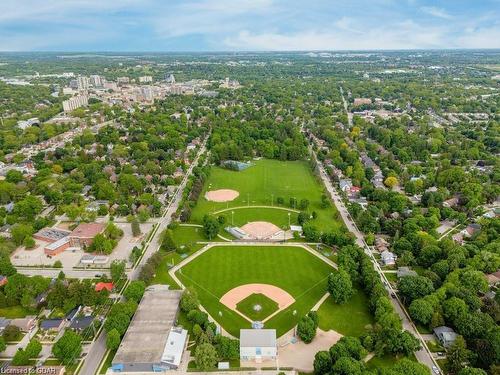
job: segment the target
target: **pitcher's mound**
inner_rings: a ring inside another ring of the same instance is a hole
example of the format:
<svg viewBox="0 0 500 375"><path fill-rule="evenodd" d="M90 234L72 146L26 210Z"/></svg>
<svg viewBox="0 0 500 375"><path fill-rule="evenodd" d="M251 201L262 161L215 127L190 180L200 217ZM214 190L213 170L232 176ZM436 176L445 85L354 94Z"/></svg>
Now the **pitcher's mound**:
<svg viewBox="0 0 500 375"><path fill-rule="evenodd" d="M215 190L209 191L205 194L205 198L210 201L219 202L226 202L231 201L235 199L239 196L239 192L234 190L228 189L218 189L220 190Z"/></svg>
<svg viewBox="0 0 500 375"><path fill-rule="evenodd" d="M241 229L246 233L252 237L256 239L269 239L274 235L282 231L279 227L271 223L262 221L257 221L255 222L250 222L242 226Z"/></svg>

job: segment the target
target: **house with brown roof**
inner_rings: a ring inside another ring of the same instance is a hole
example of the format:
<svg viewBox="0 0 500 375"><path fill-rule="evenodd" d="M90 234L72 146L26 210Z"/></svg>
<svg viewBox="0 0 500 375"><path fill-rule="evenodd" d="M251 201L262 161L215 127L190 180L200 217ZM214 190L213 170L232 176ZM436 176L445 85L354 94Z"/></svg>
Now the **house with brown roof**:
<svg viewBox="0 0 500 375"><path fill-rule="evenodd" d="M488 274L486 276L487 281L490 286L495 286L499 284L500 284L500 270L499 270L494 273Z"/></svg>

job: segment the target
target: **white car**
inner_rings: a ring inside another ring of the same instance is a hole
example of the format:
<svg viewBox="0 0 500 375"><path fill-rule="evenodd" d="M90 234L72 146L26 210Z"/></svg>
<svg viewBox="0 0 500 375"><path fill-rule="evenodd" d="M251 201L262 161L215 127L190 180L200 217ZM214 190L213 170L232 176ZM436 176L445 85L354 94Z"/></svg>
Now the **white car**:
<svg viewBox="0 0 500 375"><path fill-rule="evenodd" d="M438 367L434 365L432 367L433 372L436 374L440 375L441 373Z"/></svg>

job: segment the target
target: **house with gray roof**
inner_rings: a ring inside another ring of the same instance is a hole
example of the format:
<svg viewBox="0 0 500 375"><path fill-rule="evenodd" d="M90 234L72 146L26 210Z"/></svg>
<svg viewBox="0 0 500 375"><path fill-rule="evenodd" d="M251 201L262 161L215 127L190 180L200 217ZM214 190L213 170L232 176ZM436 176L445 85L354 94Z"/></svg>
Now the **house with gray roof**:
<svg viewBox="0 0 500 375"><path fill-rule="evenodd" d="M433 329L434 334L440 343L443 347L448 348L453 345L453 344L458 336L452 328L445 326L440 326Z"/></svg>

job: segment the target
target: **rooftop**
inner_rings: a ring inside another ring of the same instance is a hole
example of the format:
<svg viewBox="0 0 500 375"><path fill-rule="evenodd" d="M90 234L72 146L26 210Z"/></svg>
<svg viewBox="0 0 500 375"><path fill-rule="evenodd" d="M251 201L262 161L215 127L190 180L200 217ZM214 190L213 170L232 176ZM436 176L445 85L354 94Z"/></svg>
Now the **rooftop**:
<svg viewBox="0 0 500 375"><path fill-rule="evenodd" d="M71 232L70 237L87 238L93 238L104 230L105 226L103 223L81 223Z"/></svg>
<svg viewBox="0 0 500 375"><path fill-rule="evenodd" d="M276 329L240 329L240 347L276 347Z"/></svg>
<svg viewBox="0 0 500 375"><path fill-rule="evenodd" d="M168 337L177 317L178 307L182 295L182 291L174 291L168 290L168 286L160 285L155 285L147 288L134 316L113 360L113 365L155 364L161 362L167 342Z"/></svg>

